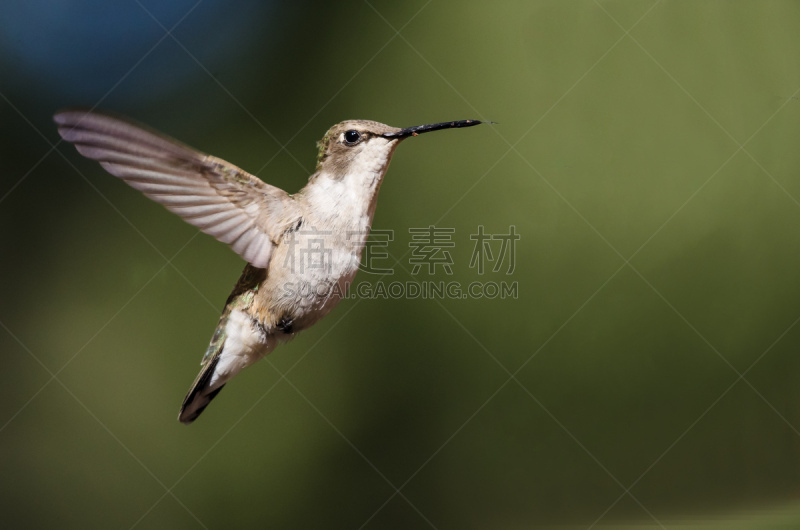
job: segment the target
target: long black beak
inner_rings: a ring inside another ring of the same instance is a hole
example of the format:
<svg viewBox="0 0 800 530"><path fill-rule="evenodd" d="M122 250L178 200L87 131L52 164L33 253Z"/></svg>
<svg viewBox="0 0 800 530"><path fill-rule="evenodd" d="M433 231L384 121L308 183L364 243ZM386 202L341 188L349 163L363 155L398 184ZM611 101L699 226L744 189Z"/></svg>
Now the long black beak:
<svg viewBox="0 0 800 530"><path fill-rule="evenodd" d="M485 122L483 122L476 120L463 120L459 121L447 122L440 123L416 126L406 128L394 133L386 133L382 135L384 138L395 139L402 139L411 136L416 136L423 133L452 128L461 128L474 126Z"/></svg>

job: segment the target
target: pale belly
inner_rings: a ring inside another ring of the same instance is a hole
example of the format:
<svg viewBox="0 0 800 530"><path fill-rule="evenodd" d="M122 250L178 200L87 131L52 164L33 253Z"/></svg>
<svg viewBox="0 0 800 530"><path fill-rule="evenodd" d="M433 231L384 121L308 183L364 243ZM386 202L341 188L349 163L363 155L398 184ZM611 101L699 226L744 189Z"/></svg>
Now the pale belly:
<svg viewBox="0 0 800 530"><path fill-rule="evenodd" d="M225 328L226 341L209 385L212 390L221 386L240 371L270 353L277 345L290 339L298 332L308 328L328 314L345 296L358 269L358 256L341 255L339 268L329 268L326 274L307 272L283 276L284 282L269 278L258 292L260 296L271 295L268 314L273 316L274 322L257 322L252 315L238 309L232 311Z"/></svg>
<svg viewBox="0 0 800 530"><path fill-rule="evenodd" d="M300 238L300 244L294 249L294 255L284 254L281 260L274 260L271 264L263 294L271 295L269 312L277 320L283 319L291 324L292 334L306 329L328 314L346 296L358 270L363 244L344 246L339 242L321 238L312 241L310 237ZM306 244L315 245L309 252Z"/></svg>

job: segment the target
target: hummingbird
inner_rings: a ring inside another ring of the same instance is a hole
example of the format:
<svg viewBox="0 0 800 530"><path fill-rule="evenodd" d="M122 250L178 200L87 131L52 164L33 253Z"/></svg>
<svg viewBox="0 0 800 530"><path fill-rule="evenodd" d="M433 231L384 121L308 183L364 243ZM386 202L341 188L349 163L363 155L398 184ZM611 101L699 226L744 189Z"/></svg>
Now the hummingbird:
<svg viewBox="0 0 800 530"><path fill-rule="evenodd" d="M465 120L399 128L368 120L347 120L332 126L318 143L317 166L304 188L292 195L221 159L202 153L174 139L124 117L82 108L67 108L53 115L62 139L73 144L81 155L99 162L104 169L216 239L227 244L248 263L226 302L201 364L201 369L181 405L178 421L190 425L234 376L327 315L343 298L358 269L375 212L379 190L396 147L405 139L427 132L479 125L481 120Z"/></svg>

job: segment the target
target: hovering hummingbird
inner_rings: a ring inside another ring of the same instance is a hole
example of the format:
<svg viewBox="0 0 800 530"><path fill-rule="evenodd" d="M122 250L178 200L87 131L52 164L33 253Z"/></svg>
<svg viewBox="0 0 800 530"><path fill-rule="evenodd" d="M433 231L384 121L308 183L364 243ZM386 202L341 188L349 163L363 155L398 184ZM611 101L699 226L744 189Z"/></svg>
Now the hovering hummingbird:
<svg viewBox="0 0 800 530"><path fill-rule="evenodd" d="M467 120L399 128L372 121L348 120L333 126L318 143L317 167L304 188L292 195L219 158L202 153L171 138L122 118L85 109L66 109L53 115L60 135L86 157L99 161L102 167L206 233L227 244L248 263L227 300L198 374L181 406L179 420L186 424L193 422L233 376L271 352L278 345L319 321L338 304L355 276L374 215L379 189L394 151L402 140L426 132L479 125L481 121ZM315 248L319 258L313 261Z"/></svg>

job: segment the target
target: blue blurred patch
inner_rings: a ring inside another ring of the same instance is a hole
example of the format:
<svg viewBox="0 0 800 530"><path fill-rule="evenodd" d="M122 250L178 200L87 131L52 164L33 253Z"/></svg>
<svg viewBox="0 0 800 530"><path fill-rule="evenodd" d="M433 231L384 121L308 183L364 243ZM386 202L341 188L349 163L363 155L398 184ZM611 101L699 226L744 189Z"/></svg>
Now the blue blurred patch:
<svg viewBox="0 0 800 530"><path fill-rule="evenodd" d="M177 88L198 75L206 75L203 67L213 72L249 50L272 25L274 1L178 0L161 3L153 0L125 1L82 0L66 2L62 0L5 0L0 19L0 64L4 73L0 82L0 90L34 90L61 94L77 101L95 101L111 90L135 94L138 99L146 99ZM165 29L174 28L173 34L180 44L167 35ZM193 60L180 45L184 46L198 61Z"/></svg>

